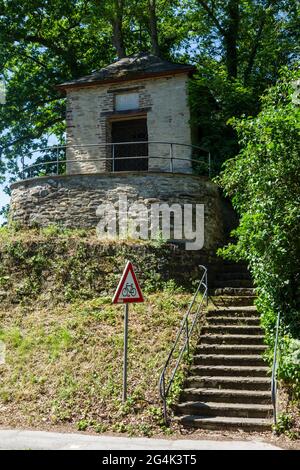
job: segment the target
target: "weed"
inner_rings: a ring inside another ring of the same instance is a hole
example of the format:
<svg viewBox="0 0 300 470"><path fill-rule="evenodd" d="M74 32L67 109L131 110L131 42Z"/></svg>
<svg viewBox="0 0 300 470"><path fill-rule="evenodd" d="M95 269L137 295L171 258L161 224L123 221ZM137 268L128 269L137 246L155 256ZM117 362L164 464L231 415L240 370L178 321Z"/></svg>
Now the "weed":
<svg viewBox="0 0 300 470"><path fill-rule="evenodd" d="M283 413L278 416L276 425L273 425L273 430L278 434L286 433L292 428L293 424L293 419L291 415L287 413Z"/></svg>
<svg viewBox="0 0 300 470"><path fill-rule="evenodd" d="M88 420L83 419L77 422L77 429L80 431L84 431L88 428L90 424Z"/></svg>
<svg viewBox="0 0 300 470"><path fill-rule="evenodd" d="M153 434L153 430L149 424L143 423L137 426L139 433L147 437L151 437Z"/></svg>
<svg viewBox="0 0 300 470"><path fill-rule="evenodd" d="M93 430L97 433L103 433L107 432L108 428L108 425L101 423L95 423L93 426Z"/></svg>
<svg viewBox="0 0 300 470"><path fill-rule="evenodd" d="M128 432L128 425L127 425L124 423L116 423L112 426L112 430L115 432L124 433ZM129 428L132 433L133 429L134 428Z"/></svg>

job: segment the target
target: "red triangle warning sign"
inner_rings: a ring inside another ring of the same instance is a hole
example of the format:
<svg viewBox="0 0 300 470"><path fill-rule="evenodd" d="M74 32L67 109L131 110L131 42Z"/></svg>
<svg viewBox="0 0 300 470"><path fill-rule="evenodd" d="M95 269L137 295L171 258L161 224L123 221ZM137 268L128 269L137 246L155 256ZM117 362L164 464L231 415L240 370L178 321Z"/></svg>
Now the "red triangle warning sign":
<svg viewBox="0 0 300 470"><path fill-rule="evenodd" d="M127 262L125 268L118 286L113 299L113 303L130 303L143 302L144 300L140 287L138 282L131 262Z"/></svg>

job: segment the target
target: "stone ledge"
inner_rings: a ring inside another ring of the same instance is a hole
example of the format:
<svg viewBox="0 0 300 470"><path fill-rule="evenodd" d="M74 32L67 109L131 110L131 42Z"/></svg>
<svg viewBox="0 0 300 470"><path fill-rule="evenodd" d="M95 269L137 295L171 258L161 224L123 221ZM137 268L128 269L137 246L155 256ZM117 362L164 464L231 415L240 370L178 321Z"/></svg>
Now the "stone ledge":
<svg viewBox="0 0 300 470"><path fill-rule="evenodd" d="M108 176L113 178L118 177L129 177L133 175L144 176L153 176L157 175L171 178L178 176L185 178L190 178L201 181L205 181L209 182L213 185L215 184L210 180L208 176L201 176L188 173L173 172L173 173L166 172L152 171L144 171L146 172L138 171L124 171L120 172L110 172L80 173L57 175L49 175L31 178L29 178L12 183L10 187L12 190L24 184L34 182L44 182L48 180L58 180L74 178L85 178L102 177Z"/></svg>

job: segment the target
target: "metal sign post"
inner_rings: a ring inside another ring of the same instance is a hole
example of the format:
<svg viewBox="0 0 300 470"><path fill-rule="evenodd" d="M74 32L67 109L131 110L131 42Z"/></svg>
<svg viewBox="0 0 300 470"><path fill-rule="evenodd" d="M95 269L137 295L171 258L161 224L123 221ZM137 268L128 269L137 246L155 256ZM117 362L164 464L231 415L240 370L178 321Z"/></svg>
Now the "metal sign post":
<svg viewBox="0 0 300 470"><path fill-rule="evenodd" d="M123 393L122 397L123 403L126 402L127 398L127 360L128 340L128 316L129 306L127 302L124 307L124 350L123 371Z"/></svg>
<svg viewBox="0 0 300 470"><path fill-rule="evenodd" d="M133 268L132 263L128 262L127 263L123 273L120 281L113 299L113 303L124 303L124 344L123 367L123 392L122 396L123 404L127 399L127 371L128 339L128 321L129 303L143 302L144 300L140 287Z"/></svg>

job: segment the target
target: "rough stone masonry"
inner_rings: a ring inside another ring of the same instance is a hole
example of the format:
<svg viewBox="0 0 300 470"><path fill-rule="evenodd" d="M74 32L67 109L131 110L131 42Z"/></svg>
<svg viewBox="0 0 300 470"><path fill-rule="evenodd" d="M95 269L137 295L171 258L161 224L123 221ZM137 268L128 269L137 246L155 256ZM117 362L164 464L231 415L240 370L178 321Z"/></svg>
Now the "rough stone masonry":
<svg viewBox="0 0 300 470"><path fill-rule="evenodd" d="M189 175L156 173L131 173L123 172L111 174L67 175L63 176L43 177L19 182L12 184L11 213L12 220L24 226L60 224L66 227L79 228L96 228L99 218L95 213L99 205L107 203L118 204L120 194L126 195L129 203L136 202L144 203L148 207L151 203L186 204L204 204L205 214L205 239L204 248L213 249L221 243L224 237L223 228L223 209L217 186L207 178Z"/></svg>

